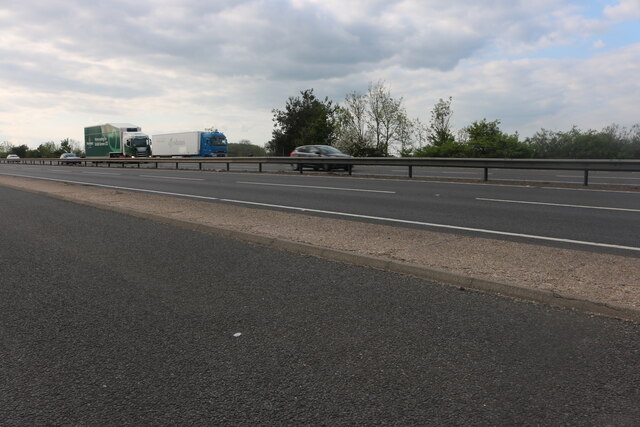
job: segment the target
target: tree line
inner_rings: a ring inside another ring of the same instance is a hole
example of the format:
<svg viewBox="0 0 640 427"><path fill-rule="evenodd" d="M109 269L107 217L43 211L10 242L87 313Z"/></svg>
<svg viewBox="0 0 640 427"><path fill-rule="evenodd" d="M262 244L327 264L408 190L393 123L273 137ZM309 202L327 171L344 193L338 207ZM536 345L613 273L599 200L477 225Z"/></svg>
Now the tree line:
<svg viewBox="0 0 640 427"><path fill-rule="evenodd" d="M299 96L289 97L284 108L272 110L274 125L271 140L265 145L270 155L287 156L296 146L314 144L332 145L351 155L384 157L392 155L424 157L503 158L531 158L640 159L640 123L628 128L613 124L600 130L581 130L574 126L568 131L552 131L543 128L530 137L521 140L518 133L508 134L500 129L501 120L478 120L454 133L451 123L453 113L451 97L439 100L430 112L429 122L423 123L419 118L409 119L402 98L394 98L384 82L370 83L366 93L349 92L341 104L337 104L326 97L322 99L316 96L312 89L301 91Z"/></svg>
<svg viewBox="0 0 640 427"><path fill-rule="evenodd" d="M72 152L79 156L84 156L84 152L80 147L79 143L71 139L64 139L58 144L52 141L41 144L35 149L31 149L26 145L15 146L7 141L0 143L0 158L3 158L10 154L15 154L22 158L54 158L58 157L62 154ZM236 143L228 143L228 155L236 157L262 157L267 155L266 150L262 147L253 144L248 140L244 139Z"/></svg>
<svg viewBox="0 0 640 427"><path fill-rule="evenodd" d="M15 146L7 141L0 143L0 157L3 158L10 154L15 154L22 158L55 158L64 153L70 153L72 152L80 156L84 154L78 142L72 139L67 138L62 140L58 144L53 141L46 142L41 144L35 149L30 149L26 144Z"/></svg>

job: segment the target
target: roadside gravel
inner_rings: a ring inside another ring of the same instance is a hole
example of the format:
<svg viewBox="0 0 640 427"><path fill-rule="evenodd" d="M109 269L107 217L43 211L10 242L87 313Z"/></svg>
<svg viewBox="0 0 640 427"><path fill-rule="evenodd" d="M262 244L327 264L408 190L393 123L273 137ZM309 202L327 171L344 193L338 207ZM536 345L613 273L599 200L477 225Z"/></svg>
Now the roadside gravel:
<svg viewBox="0 0 640 427"><path fill-rule="evenodd" d="M640 312L640 258L633 256L623 256L557 248L534 244L512 242L487 238L462 236L425 230L409 229L237 206L219 203L202 202L177 198L4 176L0 176L0 185L41 193L79 203L132 213L142 216L146 214L195 225L239 232L311 245L361 255L396 261L479 279L556 293L566 297L579 299Z"/></svg>

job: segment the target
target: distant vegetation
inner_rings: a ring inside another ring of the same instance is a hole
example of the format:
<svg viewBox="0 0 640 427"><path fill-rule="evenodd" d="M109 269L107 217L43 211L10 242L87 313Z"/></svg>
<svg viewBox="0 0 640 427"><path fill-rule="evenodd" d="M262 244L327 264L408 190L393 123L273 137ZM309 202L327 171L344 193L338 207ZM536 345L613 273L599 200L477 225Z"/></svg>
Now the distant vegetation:
<svg viewBox="0 0 640 427"><path fill-rule="evenodd" d="M419 118L409 119L401 98L394 98L384 82L370 83L367 93L350 92L340 105L327 98L319 99L312 89L301 91L299 96L289 97L284 108L272 110L274 125L271 139L264 148L245 140L229 144L227 155L237 157L288 156L298 145L323 144L334 146L349 154L359 157L371 156L382 157L390 156L488 158L547 158L570 159L640 159L640 123L628 128L613 124L600 130L582 130L574 126L568 131L539 130L533 136L521 139L518 133L508 134L500 129L501 120L477 120L454 133L451 125L452 111L452 98L440 99L431 110L428 123L423 123ZM40 144L37 149L30 149L25 145L15 146L6 141L0 144L0 158L14 153L22 157L57 157L66 152L84 155L79 142L65 138L58 144L52 141Z"/></svg>
<svg viewBox="0 0 640 427"><path fill-rule="evenodd" d="M62 154L72 152L78 155L83 155L84 153L78 142L68 138L60 141L60 144L51 141L40 144L37 149L31 149L26 145L15 146L7 141L0 143L0 158L4 158L9 154L16 154L22 158L57 158Z"/></svg>
<svg viewBox="0 0 640 427"><path fill-rule="evenodd" d="M249 140L241 140L237 143L228 143L228 156L233 157L263 157L267 155L266 151L263 147L256 145L252 144Z"/></svg>
<svg viewBox="0 0 640 427"><path fill-rule="evenodd" d="M16 154L22 158L58 158L62 153L72 152L80 156L84 155L84 151L80 148L80 144L76 141L68 139L64 139L58 144L52 141L41 144L37 149L31 149L26 145L15 146L7 141L0 143L0 158L4 158L9 154ZM253 144L247 140L242 140L237 143L232 143L228 144L228 155L236 157L248 157L252 156L259 157L263 157L267 155L266 151L263 147Z"/></svg>
<svg viewBox="0 0 640 427"><path fill-rule="evenodd" d="M508 134L500 129L500 120L480 119L461 129L455 135L450 123L452 115L452 98L440 99L431 110L429 122L425 124L418 118L412 119L408 117L401 98L394 98L383 82L370 84L367 93L361 94L354 92L347 94L342 104L336 104L327 98L321 99L315 96L312 89L303 90L298 97L290 97L283 110L273 109L274 130L267 146L269 155L286 156L298 145L321 144L332 145L351 155L384 157L392 155L426 157L501 158L626 159L640 159L640 123L628 128L613 124L601 130L581 130L574 126L568 131L554 131L543 129L521 141L518 133Z"/></svg>

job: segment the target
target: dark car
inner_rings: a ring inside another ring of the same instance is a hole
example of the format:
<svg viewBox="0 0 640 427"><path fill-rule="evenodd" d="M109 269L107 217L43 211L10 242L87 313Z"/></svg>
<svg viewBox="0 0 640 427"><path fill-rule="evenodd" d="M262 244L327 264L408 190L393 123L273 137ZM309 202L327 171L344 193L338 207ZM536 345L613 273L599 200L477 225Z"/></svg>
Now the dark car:
<svg viewBox="0 0 640 427"><path fill-rule="evenodd" d="M290 157L324 158L351 158L352 156L346 154L334 147L326 145L303 145L305 146L300 146L290 153ZM311 167L315 170L322 169L324 170L339 169L349 170L351 165L346 163L334 164L325 163L321 164L309 164L297 163L292 165L293 170L299 170L304 167Z"/></svg>
<svg viewBox="0 0 640 427"><path fill-rule="evenodd" d="M81 158L75 154L73 153L63 153L60 157L60 164L78 164L81 162Z"/></svg>

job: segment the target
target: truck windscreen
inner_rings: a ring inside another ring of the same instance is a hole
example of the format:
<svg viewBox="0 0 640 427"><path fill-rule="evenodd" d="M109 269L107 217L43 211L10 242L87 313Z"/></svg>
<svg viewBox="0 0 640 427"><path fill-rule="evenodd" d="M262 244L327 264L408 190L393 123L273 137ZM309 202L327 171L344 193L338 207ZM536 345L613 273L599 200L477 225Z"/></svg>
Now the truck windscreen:
<svg viewBox="0 0 640 427"><path fill-rule="evenodd" d="M134 147L146 147L148 144L148 138L144 137L139 137L141 138L132 138L131 142Z"/></svg>
<svg viewBox="0 0 640 427"><path fill-rule="evenodd" d="M227 141L226 137L222 136L213 136L211 141L212 145L218 146L223 145L227 145Z"/></svg>

